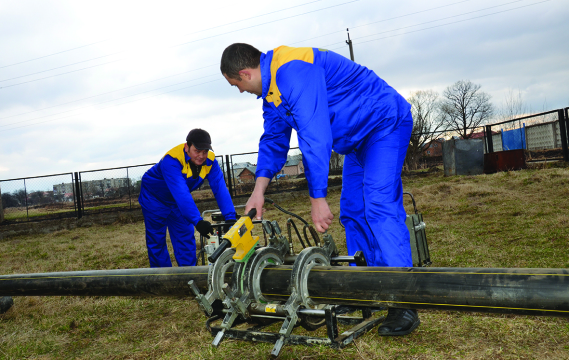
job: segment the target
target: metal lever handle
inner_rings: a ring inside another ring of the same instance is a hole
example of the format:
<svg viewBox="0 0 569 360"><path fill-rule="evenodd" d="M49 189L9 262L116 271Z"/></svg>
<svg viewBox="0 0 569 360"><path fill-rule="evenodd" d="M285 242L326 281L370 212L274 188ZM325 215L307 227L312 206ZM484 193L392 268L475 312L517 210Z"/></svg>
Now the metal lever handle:
<svg viewBox="0 0 569 360"><path fill-rule="evenodd" d="M213 254L208 257L209 262L211 263L215 263L215 262L224 251L231 246L231 242L229 240L225 239L220 243L220 244Z"/></svg>
<svg viewBox="0 0 569 360"><path fill-rule="evenodd" d="M214 253L208 257L208 259L210 263L215 263L215 262L224 251L230 247L231 247L231 243L228 239L224 239L220 244L218 248L214 251ZM250 218L254 218L257 212L255 208L252 208L246 216Z"/></svg>
<svg viewBox="0 0 569 360"><path fill-rule="evenodd" d="M252 221L255 216L256 216L257 212L256 208L252 208L247 214L246 216L250 218Z"/></svg>

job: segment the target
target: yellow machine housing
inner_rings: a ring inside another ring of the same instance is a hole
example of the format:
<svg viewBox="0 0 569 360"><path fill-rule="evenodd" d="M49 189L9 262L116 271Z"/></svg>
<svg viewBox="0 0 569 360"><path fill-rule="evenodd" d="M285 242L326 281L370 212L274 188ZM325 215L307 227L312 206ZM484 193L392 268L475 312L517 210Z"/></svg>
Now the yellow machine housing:
<svg viewBox="0 0 569 360"><path fill-rule="evenodd" d="M251 218L247 216L242 216L222 238L231 241L231 248L235 249L236 253L233 257L234 261L239 262L246 262L255 250L255 247L259 240L259 236L252 236L251 231L253 228L253 224Z"/></svg>

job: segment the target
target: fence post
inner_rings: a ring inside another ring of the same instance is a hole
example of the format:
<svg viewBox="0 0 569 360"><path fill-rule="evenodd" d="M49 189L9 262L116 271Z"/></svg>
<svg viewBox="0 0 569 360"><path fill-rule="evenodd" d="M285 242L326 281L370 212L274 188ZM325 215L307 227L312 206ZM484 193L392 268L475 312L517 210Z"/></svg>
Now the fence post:
<svg viewBox="0 0 569 360"><path fill-rule="evenodd" d="M493 145L493 136L491 128L491 125L486 125L486 130L487 138L486 136L487 142L487 153L492 153L494 152Z"/></svg>
<svg viewBox="0 0 569 360"><path fill-rule="evenodd" d="M79 179L78 172L75 172L75 193L77 205L77 217L78 219L82 218L83 213L82 211L81 192Z"/></svg>
<svg viewBox="0 0 569 360"><path fill-rule="evenodd" d="M29 221L29 212L27 198L28 195L27 192L26 182L24 178L24 185L25 197L26 211L27 217L27 221Z"/></svg>
<svg viewBox="0 0 569 360"><path fill-rule="evenodd" d="M569 108L565 108L564 111L565 126L566 132L566 142L568 149L567 153L568 155L568 159L565 161L569 161Z"/></svg>
<svg viewBox="0 0 569 360"><path fill-rule="evenodd" d="M132 209L131 189L128 167L126 168L127 178L127 184L129 200L129 208Z"/></svg>
<svg viewBox="0 0 569 360"><path fill-rule="evenodd" d="M569 153L568 144L567 140L568 140L566 124L565 113L564 109L559 109L558 112L558 119L560 128L561 142L564 161L569 162Z"/></svg>
<svg viewBox="0 0 569 360"><path fill-rule="evenodd" d="M0 223L4 221L4 214L2 202L1 197L1 186L0 189Z"/></svg>
<svg viewBox="0 0 569 360"><path fill-rule="evenodd" d="M226 162L227 180L228 183L227 183L230 195L233 199L233 194L232 177L229 159L229 155L226 155Z"/></svg>

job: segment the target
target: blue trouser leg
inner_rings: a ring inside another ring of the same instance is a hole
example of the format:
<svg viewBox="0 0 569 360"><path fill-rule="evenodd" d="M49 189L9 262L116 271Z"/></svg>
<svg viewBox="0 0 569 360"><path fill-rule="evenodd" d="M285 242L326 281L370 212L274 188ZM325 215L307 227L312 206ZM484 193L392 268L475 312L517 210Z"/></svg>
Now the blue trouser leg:
<svg viewBox="0 0 569 360"><path fill-rule="evenodd" d="M179 266L195 266L197 261L196 252L196 245L194 235L194 228L180 212L179 209L174 209L167 218L168 227L176 261Z"/></svg>
<svg viewBox="0 0 569 360"><path fill-rule="evenodd" d="M166 243L166 237L167 219L151 211L146 210L144 207L142 208L146 231L146 245L147 245L149 261L152 268L159 267L171 267L172 265Z"/></svg>
<svg viewBox="0 0 569 360"><path fill-rule="evenodd" d="M395 131L379 139L374 133L370 134L357 152L347 155L344 164L344 173L341 203L341 220L346 229L348 253L352 255L357 250L363 251L369 266L411 267L412 262L408 231L405 224L406 214L403 206L401 172L412 129L412 119L410 114Z"/></svg>
<svg viewBox="0 0 569 360"><path fill-rule="evenodd" d="M372 232L365 218L364 192L363 189L363 169L358 163L354 152L345 156L343 167L343 183L340 203L341 207L340 220L345 229L347 245L348 255L352 256L358 251L363 251L366 260L369 266L374 263L374 249L377 245Z"/></svg>

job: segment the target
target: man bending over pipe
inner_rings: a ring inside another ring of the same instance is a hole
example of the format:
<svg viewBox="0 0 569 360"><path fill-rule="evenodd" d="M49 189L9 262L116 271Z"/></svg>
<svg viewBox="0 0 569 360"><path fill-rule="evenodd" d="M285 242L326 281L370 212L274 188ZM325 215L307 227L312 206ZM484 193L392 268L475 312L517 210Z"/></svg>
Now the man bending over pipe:
<svg viewBox="0 0 569 360"><path fill-rule="evenodd" d="M333 216L326 200L329 163L332 149L338 153L346 155L344 161L340 219L346 231L348 253L352 255L359 250L363 251L369 266L412 267L412 262L409 235L405 222L406 214L403 206L401 172L412 130L413 122L410 110L411 106L403 97L372 71L331 51L315 48L296 48L281 46L264 54L249 44L237 43L229 46L223 52L220 69L229 84L263 99L264 132L260 140L255 187L244 211L257 208L257 218L261 217L265 191L270 181L286 162L292 128L297 132L299 146L302 152L309 189L312 219L318 232L325 232L332 222ZM378 330L380 335L404 335L413 331L420 323L416 310L390 308L387 317Z"/></svg>

